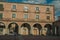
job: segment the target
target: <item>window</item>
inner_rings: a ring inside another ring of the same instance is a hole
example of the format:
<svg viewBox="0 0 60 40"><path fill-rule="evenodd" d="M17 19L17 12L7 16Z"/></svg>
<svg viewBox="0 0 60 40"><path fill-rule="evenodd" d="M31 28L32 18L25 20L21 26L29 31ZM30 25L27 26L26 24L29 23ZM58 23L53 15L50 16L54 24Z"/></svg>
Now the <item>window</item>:
<svg viewBox="0 0 60 40"><path fill-rule="evenodd" d="M48 14L50 14L50 9L48 7L46 10L47 15Z"/></svg>
<svg viewBox="0 0 60 40"><path fill-rule="evenodd" d="M0 11L1 11L5 10L3 8L3 4L0 4Z"/></svg>
<svg viewBox="0 0 60 40"><path fill-rule="evenodd" d="M12 18L16 18L16 14L12 14Z"/></svg>
<svg viewBox="0 0 60 40"><path fill-rule="evenodd" d="M3 15L4 14L0 13L0 19L2 19Z"/></svg>
<svg viewBox="0 0 60 40"><path fill-rule="evenodd" d="M13 5L12 9L16 10L16 5Z"/></svg>
<svg viewBox="0 0 60 40"><path fill-rule="evenodd" d="M36 19L39 19L39 15L36 15Z"/></svg>
<svg viewBox="0 0 60 40"><path fill-rule="evenodd" d="M48 7L46 11L49 11L50 9Z"/></svg>
<svg viewBox="0 0 60 40"><path fill-rule="evenodd" d="M39 11L39 7L36 7L36 11Z"/></svg>
<svg viewBox="0 0 60 40"><path fill-rule="evenodd" d="M0 8L3 8L3 4L0 4Z"/></svg>
<svg viewBox="0 0 60 40"><path fill-rule="evenodd" d="M24 18L27 19L28 18L28 14L24 14Z"/></svg>
<svg viewBox="0 0 60 40"><path fill-rule="evenodd" d="M39 14L39 7L36 7L35 9L37 14L38 12Z"/></svg>
<svg viewBox="0 0 60 40"><path fill-rule="evenodd" d="M28 7L26 5L24 8L24 11L28 11Z"/></svg>
<svg viewBox="0 0 60 40"><path fill-rule="evenodd" d="M50 20L50 16L47 16L47 20Z"/></svg>

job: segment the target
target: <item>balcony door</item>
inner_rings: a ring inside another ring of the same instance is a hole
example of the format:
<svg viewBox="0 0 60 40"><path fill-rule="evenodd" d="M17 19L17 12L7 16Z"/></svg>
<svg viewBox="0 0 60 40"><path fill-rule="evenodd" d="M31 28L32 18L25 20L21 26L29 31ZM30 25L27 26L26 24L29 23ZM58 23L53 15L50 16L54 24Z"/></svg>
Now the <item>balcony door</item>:
<svg viewBox="0 0 60 40"><path fill-rule="evenodd" d="M0 13L0 19L2 19L3 15L4 14Z"/></svg>

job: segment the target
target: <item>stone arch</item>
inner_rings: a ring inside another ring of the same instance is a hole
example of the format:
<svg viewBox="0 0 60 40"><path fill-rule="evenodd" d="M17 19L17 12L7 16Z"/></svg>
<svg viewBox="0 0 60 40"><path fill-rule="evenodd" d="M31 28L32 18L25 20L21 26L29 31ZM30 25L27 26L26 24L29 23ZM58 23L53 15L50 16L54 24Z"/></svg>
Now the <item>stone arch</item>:
<svg viewBox="0 0 60 40"><path fill-rule="evenodd" d="M21 26L21 31L22 29L21 34L26 35L30 35L30 28L31 30L30 24L26 23L23 23Z"/></svg>
<svg viewBox="0 0 60 40"><path fill-rule="evenodd" d="M8 26L9 32L11 34L18 34L18 24L14 22L12 24L11 22Z"/></svg>
<svg viewBox="0 0 60 40"><path fill-rule="evenodd" d="M5 24L2 22L0 22L0 27L1 27L5 28Z"/></svg>
<svg viewBox="0 0 60 40"><path fill-rule="evenodd" d="M52 33L52 25L51 24L47 24L43 27L47 28L46 36L47 35L49 35L49 37Z"/></svg>
<svg viewBox="0 0 60 40"><path fill-rule="evenodd" d="M2 22L0 22L0 34L4 34L3 33L5 27L5 24Z"/></svg>
<svg viewBox="0 0 60 40"><path fill-rule="evenodd" d="M34 34L36 35L40 35L40 31L42 28L42 26L38 23L37 23L33 25L34 29L32 29L36 31L35 32ZM34 31L33 30L33 32L34 32Z"/></svg>

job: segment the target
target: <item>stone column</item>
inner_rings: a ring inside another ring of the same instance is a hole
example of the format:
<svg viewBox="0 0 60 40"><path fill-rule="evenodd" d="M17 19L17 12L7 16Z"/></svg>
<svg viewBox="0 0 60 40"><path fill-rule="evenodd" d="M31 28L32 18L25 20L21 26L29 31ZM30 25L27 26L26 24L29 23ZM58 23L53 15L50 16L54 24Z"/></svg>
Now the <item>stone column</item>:
<svg viewBox="0 0 60 40"><path fill-rule="evenodd" d="M6 31L4 27L3 29L3 34L4 36Z"/></svg>
<svg viewBox="0 0 60 40"><path fill-rule="evenodd" d="M32 34L33 28L31 25L30 34Z"/></svg>
<svg viewBox="0 0 60 40"><path fill-rule="evenodd" d="M18 34L21 34L21 27L19 25L18 30Z"/></svg>
<svg viewBox="0 0 60 40"><path fill-rule="evenodd" d="M7 26L6 24L5 33L5 34L9 34L8 24Z"/></svg>

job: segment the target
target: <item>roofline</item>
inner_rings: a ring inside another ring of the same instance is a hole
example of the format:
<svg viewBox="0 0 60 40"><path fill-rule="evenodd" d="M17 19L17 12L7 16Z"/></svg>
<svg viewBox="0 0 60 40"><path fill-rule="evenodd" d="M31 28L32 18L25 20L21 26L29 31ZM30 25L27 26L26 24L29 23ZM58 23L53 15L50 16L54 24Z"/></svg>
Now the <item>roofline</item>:
<svg viewBox="0 0 60 40"><path fill-rule="evenodd" d="M49 6L55 6L53 5L43 4L39 4L29 3L17 2L3 2L6 3L12 3L23 4L27 4L34 5L38 5ZM1 2L1 1L0 0L0 2Z"/></svg>

